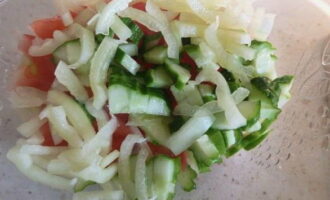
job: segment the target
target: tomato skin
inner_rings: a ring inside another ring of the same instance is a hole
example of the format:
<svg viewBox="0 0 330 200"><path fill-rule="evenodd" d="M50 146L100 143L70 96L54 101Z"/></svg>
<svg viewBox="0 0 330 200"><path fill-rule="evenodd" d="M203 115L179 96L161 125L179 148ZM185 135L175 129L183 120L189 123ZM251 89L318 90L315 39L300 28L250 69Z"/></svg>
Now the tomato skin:
<svg viewBox="0 0 330 200"><path fill-rule="evenodd" d="M132 131L130 127L128 126L126 126L126 124L128 120L128 114L120 114L116 115L116 116L119 123L119 126L113 135L112 140L112 150L120 150L120 147L122 143L126 137L128 135L132 133Z"/></svg>
<svg viewBox="0 0 330 200"><path fill-rule="evenodd" d="M191 68L190 67L191 78L192 80L196 80L195 79L198 73L198 68L194 60L185 52L181 54L181 62L182 64L186 64L190 66Z"/></svg>
<svg viewBox="0 0 330 200"><path fill-rule="evenodd" d="M53 36L53 32L57 30L63 30L66 28L62 21L63 20L59 17L58 16L51 18L41 19L34 21L30 26L34 32L39 38L43 39L52 38Z"/></svg>
<svg viewBox="0 0 330 200"><path fill-rule="evenodd" d="M54 74L56 67L52 60L52 56L48 55L39 57L33 57L29 55L28 51L31 46L33 41L35 37L30 35L23 35L18 47L25 55L29 59L30 63L20 68L17 74L15 84L16 82L16 86L23 86L34 87L41 90L45 91L49 90L55 78Z"/></svg>

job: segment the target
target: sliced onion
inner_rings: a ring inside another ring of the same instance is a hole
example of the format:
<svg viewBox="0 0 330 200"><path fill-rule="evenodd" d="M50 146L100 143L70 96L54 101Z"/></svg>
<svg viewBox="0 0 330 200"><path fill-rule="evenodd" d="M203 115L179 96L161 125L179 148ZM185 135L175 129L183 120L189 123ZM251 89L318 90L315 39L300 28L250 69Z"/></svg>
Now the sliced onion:
<svg viewBox="0 0 330 200"><path fill-rule="evenodd" d="M46 168L49 173L56 175L68 177L72 178L75 177L72 171L70 164L66 161L59 159L53 159L48 163L47 168Z"/></svg>
<svg viewBox="0 0 330 200"><path fill-rule="evenodd" d="M117 164L113 164L106 168L105 169L95 164L92 164L88 166L88 167L77 173L78 174L76 175L85 180L89 180L101 184L108 182L110 180L116 175L117 171Z"/></svg>
<svg viewBox="0 0 330 200"><path fill-rule="evenodd" d="M68 66L71 68L76 69L80 67L85 64L87 64L94 54L95 49L96 47L96 43L95 41L93 32L76 23L74 24L72 24L69 28L69 32L74 36L72 37L79 38L80 40L81 48L80 55L79 59L74 63Z"/></svg>
<svg viewBox="0 0 330 200"><path fill-rule="evenodd" d="M135 134L132 134L127 136L121 145L120 150L120 154L118 164L118 172L119 178L124 189L128 196L133 199L136 196L135 191L135 187L133 181L133 179L130 168L130 156L131 156L134 145L138 143L141 143L146 140L144 138L140 136Z"/></svg>
<svg viewBox="0 0 330 200"><path fill-rule="evenodd" d="M146 11L158 21L157 25L162 33L166 42L168 46L168 56L171 58L178 59L179 57L179 53L181 45L181 38L179 41L176 37L173 31L170 26L169 22L166 16L160 8L150 0L148 0L146 4Z"/></svg>
<svg viewBox="0 0 330 200"><path fill-rule="evenodd" d="M66 64L62 61L60 61L55 71L55 75L58 81L62 84L67 87L71 94L79 101L84 102L88 99L88 95L87 92L84 87L75 74L68 66L67 64Z"/></svg>
<svg viewBox="0 0 330 200"><path fill-rule="evenodd" d="M10 92L9 94L9 98L8 98L14 108L25 108L38 107L42 105L46 102L46 96L47 96L46 92L40 90L32 87L19 86L21 87L16 87L15 90Z"/></svg>
<svg viewBox="0 0 330 200"><path fill-rule="evenodd" d="M141 148L141 149L138 154L135 169L135 188L137 199L141 200L148 199L148 194L146 180L146 162L149 155L149 151L145 148Z"/></svg>
<svg viewBox="0 0 330 200"><path fill-rule="evenodd" d="M50 147L38 145L23 145L20 150L20 152L25 153L32 155L56 155L58 154L67 148L68 147Z"/></svg>
<svg viewBox="0 0 330 200"><path fill-rule="evenodd" d="M74 101L71 97L62 92L54 90L50 90L48 93L47 101L50 103L54 105L63 106L69 122L73 125L74 129L76 129L80 136L86 141L90 140L95 135L95 131L88 117L84 111L78 103Z"/></svg>
<svg viewBox="0 0 330 200"><path fill-rule="evenodd" d="M248 89L241 87L239 87L239 88L235 90L232 94L233 100L234 100L236 104L240 104L242 102L249 96L250 92Z"/></svg>
<svg viewBox="0 0 330 200"><path fill-rule="evenodd" d="M77 15L74 20L75 22L83 26L86 26L88 22L92 17L96 15L96 14L95 10L94 10L90 8L86 8Z"/></svg>
<svg viewBox="0 0 330 200"><path fill-rule="evenodd" d="M106 124L109 120L108 114L103 109L99 110L94 107L92 101L87 101L85 104L85 106L88 112L89 113L95 118L96 118L97 123L99 131L103 126L107 125Z"/></svg>
<svg viewBox="0 0 330 200"><path fill-rule="evenodd" d="M17 168L26 176L32 180L49 186L56 189L66 190L70 191L73 187L71 180L63 178L58 176L52 175L41 169L41 168L34 165L26 166L24 156L27 156L27 154L22 153L21 154L17 148L14 148L9 151L7 155L7 158L16 165Z"/></svg>
<svg viewBox="0 0 330 200"><path fill-rule="evenodd" d="M206 9L200 1L201 0L186 0L186 1L190 8L194 13L194 14L198 16L206 22L209 23L213 23L215 21L217 14L216 12L212 10Z"/></svg>
<svg viewBox="0 0 330 200"><path fill-rule="evenodd" d="M163 9L175 12L191 12L191 11L189 7L184 1L185 0L177 0L173 1L165 0L153 0L157 5Z"/></svg>
<svg viewBox="0 0 330 200"><path fill-rule="evenodd" d="M84 153L93 153L95 152L104 154L108 154L108 153L111 148L112 140L112 136L115 131L118 127L118 121L116 117L114 116L112 116L112 118L106 125L101 128L98 132L89 142L84 145L83 149Z"/></svg>
<svg viewBox="0 0 330 200"><path fill-rule="evenodd" d="M125 17L131 18L132 20L136 21L141 24L145 26L152 31L156 32L160 31L158 23L156 19L147 13L137 9L130 7L119 13L120 16Z"/></svg>
<svg viewBox="0 0 330 200"><path fill-rule="evenodd" d="M114 21L114 18L115 14L126 9L132 0L112 0L111 2L107 4L105 8L101 11L101 14L97 23L95 32L98 34L109 35L109 29Z"/></svg>
<svg viewBox="0 0 330 200"><path fill-rule="evenodd" d="M249 78L247 74L245 73L244 66L239 62L238 58L230 54L225 51L223 46L219 40L218 37L217 33L219 25L219 18L216 18L218 19L205 30L204 38L207 43L212 49L215 53L217 57L218 62L221 66L222 67L230 71L238 78L243 82L245 83L249 82Z"/></svg>
<svg viewBox="0 0 330 200"><path fill-rule="evenodd" d="M76 38L62 31L58 31L58 30L53 33L53 39L45 39L41 45L34 45L30 47L29 51L29 55L37 57L39 56L43 56L52 54L57 48L66 42Z"/></svg>
<svg viewBox="0 0 330 200"><path fill-rule="evenodd" d="M179 21L180 19L180 21L194 24L199 25L206 25L206 22L204 21L199 17L194 14L190 13L183 12L181 13L180 14Z"/></svg>
<svg viewBox="0 0 330 200"><path fill-rule="evenodd" d="M66 141L67 141L70 146L75 147L79 147L83 144L82 140L74 127L71 126L67 120L67 115L63 107L61 106L57 106L59 107L49 107L48 111L48 115L47 115L52 127L53 127L57 134Z"/></svg>
<svg viewBox="0 0 330 200"><path fill-rule="evenodd" d="M227 123L228 129L235 129L240 127L246 125L247 122L243 115L242 115L238 109L236 104L230 92L229 86L228 85L224 77L219 73L215 70L208 68L204 68L201 73L197 76L196 80L201 82L205 81L209 81L217 85L216 92L217 99L218 103L218 106L222 108L225 112L225 116L227 120L228 124Z"/></svg>
<svg viewBox="0 0 330 200"><path fill-rule="evenodd" d="M22 124L17 128L17 130L22 136L26 137L30 137L36 133L36 131L38 131L41 126L47 122L47 120L43 119L39 119L39 117L37 116Z"/></svg>
<svg viewBox="0 0 330 200"><path fill-rule="evenodd" d="M117 150L115 150L113 151L103 158L103 159L100 164L100 165L102 168L106 168L108 166L113 162L119 157L119 151Z"/></svg>
<svg viewBox="0 0 330 200"><path fill-rule="evenodd" d="M125 192L117 190L119 191L87 191L75 193L73 196L73 200L104 200L108 199L115 200L124 200L124 193Z"/></svg>
<svg viewBox="0 0 330 200"><path fill-rule="evenodd" d="M125 41L132 36L132 32L122 20L116 15L114 15L113 20L114 20L112 26L111 24L111 28L115 34L120 40Z"/></svg>
<svg viewBox="0 0 330 200"><path fill-rule="evenodd" d="M89 76L90 80L91 88L93 92L94 96L94 99L93 104L96 109L100 109L103 107L107 100L107 89L106 84L109 66L113 59L115 55L116 51L118 47L118 42L115 40L109 37L105 37L98 48L91 62L91 67Z"/></svg>

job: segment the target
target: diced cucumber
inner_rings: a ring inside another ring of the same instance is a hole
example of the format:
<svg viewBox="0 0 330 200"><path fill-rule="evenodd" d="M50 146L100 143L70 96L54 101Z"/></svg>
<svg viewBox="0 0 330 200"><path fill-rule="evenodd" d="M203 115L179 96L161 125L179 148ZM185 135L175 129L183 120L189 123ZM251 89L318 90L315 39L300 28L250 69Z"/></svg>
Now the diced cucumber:
<svg viewBox="0 0 330 200"><path fill-rule="evenodd" d="M166 69L167 69L175 80L175 85L178 89L182 89L187 82L188 82L191 77L191 75L189 71L181 66L177 64L172 60L168 59L166 59L165 62Z"/></svg>
<svg viewBox="0 0 330 200"><path fill-rule="evenodd" d="M165 117L160 116L144 115L132 114L129 121L131 121L139 127L141 128L151 141L159 144L164 145L170 136L169 121L169 119Z"/></svg>
<svg viewBox="0 0 330 200"><path fill-rule="evenodd" d="M161 155L163 156L156 156L153 160L153 185L157 196L157 200L169 200L173 199L175 191L175 186L177 178L178 172L179 174L180 163L178 159L168 158L170 157L165 156Z"/></svg>
<svg viewBox="0 0 330 200"><path fill-rule="evenodd" d="M136 44L130 43L126 43L128 44L122 44L118 47L122 50L128 55L131 56L137 56L138 54L138 46Z"/></svg>
<svg viewBox="0 0 330 200"><path fill-rule="evenodd" d="M294 77L292 76L287 76L289 75L277 78L273 81L272 80L271 86L274 90L279 96L278 106L279 108L283 107L286 102L291 98L290 90L292 86L294 79Z"/></svg>
<svg viewBox="0 0 330 200"><path fill-rule="evenodd" d="M144 37L142 50L145 51L146 51L158 45L162 37L162 34L160 33L154 33L156 34L149 35L145 35Z"/></svg>
<svg viewBox="0 0 330 200"><path fill-rule="evenodd" d="M221 73L226 80L231 92L232 93L237 90L240 86L236 81L234 75L232 73L225 69L223 69L222 68Z"/></svg>
<svg viewBox="0 0 330 200"><path fill-rule="evenodd" d="M74 192L77 193L75 192L80 192L86 189L88 186L96 184L95 182L91 181L87 181L80 179L78 179L78 180L74 187Z"/></svg>
<svg viewBox="0 0 330 200"><path fill-rule="evenodd" d="M192 105L196 105L200 106L203 104L203 100L201 95L196 85L192 84L189 81L187 85L186 85L181 89L180 90L173 86L170 88L173 95L178 103L184 103Z"/></svg>
<svg viewBox="0 0 330 200"><path fill-rule="evenodd" d="M226 152L226 156L227 158L233 155L239 151L242 147L241 143L242 139L242 134L240 131L236 130L229 130L227 131L223 131L223 134L227 148Z"/></svg>
<svg viewBox="0 0 330 200"><path fill-rule="evenodd" d="M200 172L205 172L209 171L209 167L213 164L219 161L220 157L220 154L213 142L210 140L209 136L205 134L206 135L204 135L198 139L196 141L191 147L191 149L197 162Z"/></svg>
<svg viewBox="0 0 330 200"><path fill-rule="evenodd" d="M225 140L226 146L228 148L229 148L236 144L237 140L236 138L236 134L235 130L230 130L226 131L223 131L223 135Z"/></svg>
<svg viewBox="0 0 330 200"><path fill-rule="evenodd" d="M238 106L238 108L240 112L247 120L247 126L251 126L252 125L259 119L261 111L261 105L260 101L242 101ZM221 130L228 130L227 123L228 125L227 120L224 112L219 113L215 114L216 120L212 126L213 128Z"/></svg>
<svg viewBox="0 0 330 200"><path fill-rule="evenodd" d="M245 144L244 149L248 151L251 150L257 146L269 135L270 131L267 131L267 132L261 135L257 138L254 140L252 140Z"/></svg>
<svg viewBox="0 0 330 200"><path fill-rule="evenodd" d="M132 57L125 53L122 49L118 48L116 54L113 60L122 66L127 70L134 75L135 75L140 68L140 66Z"/></svg>
<svg viewBox="0 0 330 200"><path fill-rule="evenodd" d="M241 113L247 120L247 126L250 126L257 122L257 120L259 120L261 109L261 102L259 101L242 101L238 106L238 108Z"/></svg>
<svg viewBox="0 0 330 200"><path fill-rule="evenodd" d="M170 113L167 103L163 98L154 95L141 93L141 91L137 91L135 90L119 84L114 84L109 87L109 107L112 113L115 114L124 113L128 113L160 115L168 116Z"/></svg>
<svg viewBox="0 0 330 200"><path fill-rule="evenodd" d="M170 86L174 83L173 82L170 76L163 66L160 66L153 69L148 70L146 77L147 86L149 87L156 88L165 88Z"/></svg>
<svg viewBox="0 0 330 200"><path fill-rule="evenodd" d="M197 173L189 166L187 166L186 169L182 170L179 174L178 177L178 181L182 188L186 191L188 191L188 192L193 190L196 189L196 185L195 180L197 177Z"/></svg>
<svg viewBox="0 0 330 200"><path fill-rule="evenodd" d="M214 86L207 84L203 84L203 83L199 85L198 88L203 99L204 103L208 103L207 102L216 100L217 98L215 94L215 86Z"/></svg>
<svg viewBox="0 0 330 200"><path fill-rule="evenodd" d="M209 129L207 133L206 133L209 137L210 139L216 147L218 151L220 154L221 155L225 155L226 151L226 144L225 140L221 131L214 129Z"/></svg>
<svg viewBox="0 0 330 200"><path fill-rule="evenodd" d="M156 46L144 53L143 56L144 60L148 63L155 64L164 64L165 60L167 57L167 47L163 46Z"/></svg>
<svg viewBox="0 0 330 200"><path fill-rule="evenodd" d="M142 30L140 28L134 21L129 18L125 17L126 18L121 18L122 22L126 24L129 27L132 32L132 34L130 38L128 39L131 41L136 44L138 44L142 38L144 34Z"/></svg>
<svg viewBox="0 0 330 200"><path fill-rule="evenodd" d="M251 79L251 84L260 92L266 96L262 98L268 98L275 107L277 107L278 102L279 98L279 95L271 88L271 84L269 79L265 77L258 77Z"/></svg>

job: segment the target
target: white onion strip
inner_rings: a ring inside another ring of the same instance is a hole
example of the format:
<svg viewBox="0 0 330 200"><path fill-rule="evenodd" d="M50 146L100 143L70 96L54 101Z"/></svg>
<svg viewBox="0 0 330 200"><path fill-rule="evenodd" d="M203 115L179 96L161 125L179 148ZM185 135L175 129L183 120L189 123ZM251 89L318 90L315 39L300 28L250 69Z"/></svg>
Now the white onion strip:
<svg viewBox="0 0 330 200"><path fill-rule="evenodd" d="M120 149L120 153L118 165L118 170L119 178L124 189L128 196L133 199L136 196L135 191L135 186L134 186L132 174L130 172L130 156L132 153L133 148L136 143L141 143L146 140L144 138L140 136L135 134L132 134L127 136L121 145Z"/></svg>

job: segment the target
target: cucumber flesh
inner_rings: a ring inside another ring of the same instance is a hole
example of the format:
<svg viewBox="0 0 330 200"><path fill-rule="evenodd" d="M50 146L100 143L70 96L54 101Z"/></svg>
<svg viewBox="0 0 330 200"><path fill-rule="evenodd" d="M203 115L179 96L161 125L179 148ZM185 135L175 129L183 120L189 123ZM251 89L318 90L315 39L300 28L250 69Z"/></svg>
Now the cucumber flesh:
<svg viewBox="0 0 330 200"><path fill-rule="evenodd" d="M174 83L173 82L169 74L164 68L163 66L156 67L158 68L148 70L146 77L147 86L149 87L156 88L165 88L170 86Z"/></svg>
<svg viewBox="0 0 330 200"><path fill-rule="evenodd" d="M148 63L155 64L164 64L165 60L167 56L167 47L163 46L157 46L153 48L144 53L143 56L144 60Z"/></svg>
<svg viewBox="0 0 330 200"><path fill-rule="evenodd" d="M172 60L168 59L165 59L165 65L167 70L171 75L174 79L176 83L175 82L175 86L179 89L182 89L187 82L188 82L191 77L191 75L189 71L181 66L177 64Z"/></svg>
<svg viewBox="0 0 330 200"><path fill-rule="evenodd" d="M178 160L164 156L158 156L154 158L153 163L153 185L157 196L157 200L168 200L173 199L175 191L175 186L177 177L179 170L180 164Z"/></svg>

